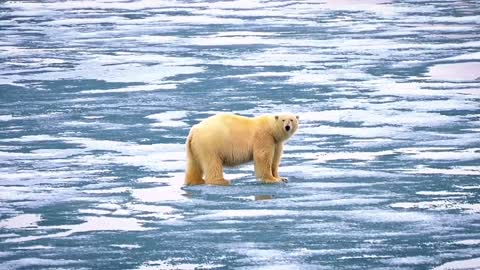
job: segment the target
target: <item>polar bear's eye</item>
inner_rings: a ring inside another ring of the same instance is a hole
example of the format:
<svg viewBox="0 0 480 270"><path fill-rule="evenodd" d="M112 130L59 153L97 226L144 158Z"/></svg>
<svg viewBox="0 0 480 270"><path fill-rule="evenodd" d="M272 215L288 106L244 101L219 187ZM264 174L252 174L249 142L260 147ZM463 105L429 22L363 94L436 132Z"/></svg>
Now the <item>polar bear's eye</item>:
<svg viewBox="0 0 480 270"><path fill-rule="evenodd" d="M285 122L284 118L282 121Z"/></svg>

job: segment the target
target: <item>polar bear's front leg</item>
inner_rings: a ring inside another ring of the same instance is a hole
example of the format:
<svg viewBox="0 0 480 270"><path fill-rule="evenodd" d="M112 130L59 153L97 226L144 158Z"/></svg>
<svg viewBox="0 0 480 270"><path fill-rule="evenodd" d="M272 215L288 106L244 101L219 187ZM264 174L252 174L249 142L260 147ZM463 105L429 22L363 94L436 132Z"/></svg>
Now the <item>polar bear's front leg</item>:
<svg viewBox="0 0 480 270"><path fill-rule="evenodd" d="M256 177L265 183L283 183L282 179L273 175L273 168L274 154L275 154L273 142L267 143L263 140L258 140L254 145L253 153L254 157L254 164Z"/></svg>
<svg viewBox="0 0 480 270"><path fill-rule="evenodd" d="M279 176L278 170L281 158L283 151L283 144L281 143L277 143L275 146L274 157L273 155L272 171L272 175L277 178L279 178L284 182L288 182L288 179Z"/></svg>

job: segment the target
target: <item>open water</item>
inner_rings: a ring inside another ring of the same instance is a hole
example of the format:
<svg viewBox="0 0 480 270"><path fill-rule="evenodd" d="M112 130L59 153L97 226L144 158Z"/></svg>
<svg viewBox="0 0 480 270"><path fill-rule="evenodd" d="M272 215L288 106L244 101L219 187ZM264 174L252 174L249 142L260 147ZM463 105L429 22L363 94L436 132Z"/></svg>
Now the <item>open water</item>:
<svg viewBox="0 0 480 270"><path fill-rule="evenodd" d="M480 269L480 5L479 1L429 0L403 1L377 0L262 1L254 0L219 1L89 0L67 1L0 1L0 269L430 269ZM182 187L185 163L184 142L190 126L217 112L232 112L249 116L284 111L300 115L301 127L287 144L279 173L290 180L286 185L265 185L255 182L252 164L225 171L232 187Z"/></svg>

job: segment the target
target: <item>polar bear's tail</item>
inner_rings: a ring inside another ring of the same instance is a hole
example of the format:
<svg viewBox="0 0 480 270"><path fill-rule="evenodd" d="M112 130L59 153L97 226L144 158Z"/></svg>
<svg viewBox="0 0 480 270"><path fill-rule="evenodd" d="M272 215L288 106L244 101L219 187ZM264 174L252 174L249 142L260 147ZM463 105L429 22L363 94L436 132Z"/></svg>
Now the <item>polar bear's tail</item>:
<svg viewBox="0 0 480 270"><path fill-rule="evenodd" d="M202 178L203 174L203 171L193 152L192 145L193 136L192 131L191 131L187 138L186 144L187 160L187 164L185 178L185 185L196 185L205 184L205 180Z"/></svg>

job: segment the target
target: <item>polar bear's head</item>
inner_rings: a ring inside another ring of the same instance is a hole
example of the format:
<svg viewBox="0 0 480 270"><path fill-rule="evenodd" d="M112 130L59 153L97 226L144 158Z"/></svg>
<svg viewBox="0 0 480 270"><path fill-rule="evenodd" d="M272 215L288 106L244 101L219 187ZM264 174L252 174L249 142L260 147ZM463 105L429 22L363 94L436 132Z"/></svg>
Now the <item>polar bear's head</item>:
<svg viewBox="0 0 480 270"><path fill-rule="evenodd" d="M291 114L280 114L273 116L275 117L275 121L276 131L278 132L277 135L281 135L280 137L284 140L288 139L290 137L297 131L299 124L299 116L298 116Z"/></svg>

